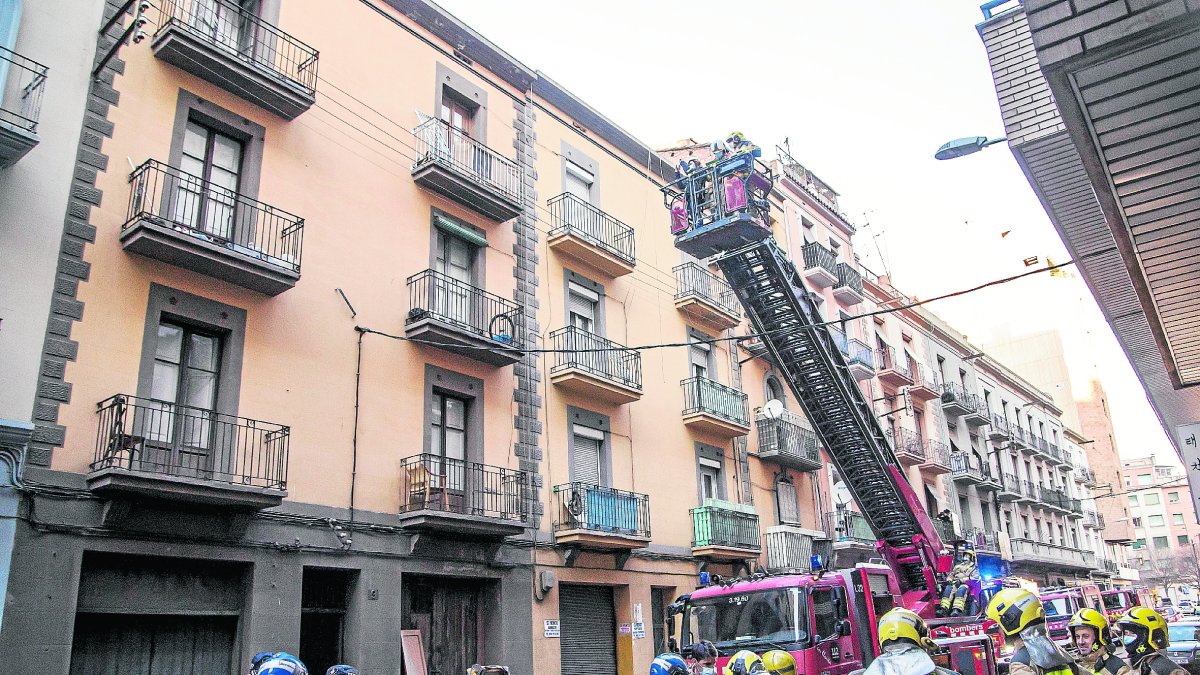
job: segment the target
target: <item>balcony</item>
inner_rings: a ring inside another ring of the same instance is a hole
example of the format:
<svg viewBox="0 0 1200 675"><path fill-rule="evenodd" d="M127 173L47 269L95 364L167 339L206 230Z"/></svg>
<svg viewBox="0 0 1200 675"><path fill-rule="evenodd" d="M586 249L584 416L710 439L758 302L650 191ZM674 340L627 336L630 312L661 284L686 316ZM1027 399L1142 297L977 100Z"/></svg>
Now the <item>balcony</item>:
<svg viewBox="0 0 1200 675"><path fill-rule="evenodd" d="M523 309L519 305L433 270L425 270L408 278L409 308L405 323L405 335L410 339L495 366L511 365L523 357L525 325Z"/></svg>
<svg viewBox="0 0 1200 675"><path fill-rule="evenodd" d="M1084 518L1084 511L1082 505L1082 500L1068 496L1066 499L1066 508L1068 517L1076 520L1080 520Z"/></svg>
<svg viewBox="0 0 1200 675"><path fill-rule="evenodd" d="M0 46L0 70L7 70L7 78L0 81L0 168L11 166L39 143L38 128L41 103L48 73L47 67Z"/></svg>
<svg viewBox="0 0 1200 675"><path fill-rule="evenodd" d="M647 495L578 482L554 486L554 499L557 507L553 524L556 543L594 550L631 550L645 547L650 541L650 524Z"/></svg>
<svg viewBox="0 0 1200 675"><path fill-rule="evenodd" d="M1080 466L1075 468L1075 473L1074 477L1077 482L1089 487L1095 487L1097 484L1097 480L1095 472L1091 469L1087 467Z"/></svg>
<svg viewBox="0 0 1200 675"><path fill-rule="evenodd" d="M634 230L629 226L573 194L563 193L549 200L548 205L553 225L548 237L548 246L559 253L577 259L613 279L633 272L636 263Z"/></svg>
<svg viewBox="0 0 1200 675"><path fill-rule="evenodd" d="M953 480L957 482L969 485L977 485L984 482L987 478L985 474L974 458L963 452L951 453L951 466L953 474Z"/></svg>
<svg viewBox="0 0 1200 675"><path fill-rule="evenodd" d="M1032 437L1020 425L1011 427L1010 432L1010 442L1012 446L1018 449L1023 453L1030 455L1034 455L1034 447L1031 441Z"/></svg>
<svg viewBox="0 0 1200 675"><path fill-rule="evenodd" d="M755 420L758 434L758 453L759 459L802 471L815 471L821 469L820 444L817 436L802 416L785 410L779 418L770 418L760 414Z"/></svg>
<svg viewBox="0 0 1200 675"><path fill-rule="evenodd" d="M1024 538L1010 538L1014 563L1061 570L1063 567L1090 570L1094 562L1094 554L1091 562L1086 558L1083 551L1069 547L1039 542Z"/></svg>
<svg viewBox="0 0 1200 675"><path fill-rule="evenodd" d="M708 504L691 510L694 528L692 551L694 556L717 561L734 561L756 558L761 551L758 517L752 507L711 500Z"/></svg>
<svg viewBox="0 0 1200 675"><path fill-rule="evenodd" d="M1000 555L1001 551L999 543L999 538L996 532L988 532L978 527L968 529L963 535L963 539L972 544L978 554Z"/></svg>
<svg viewBox="0 0 1200 675"><path fill-rule="evenodd" d="M1029 503L1042 501L1040 486L1035 482L1024 480L1022 483L1022 501Z"/></svg>
<svg viewBox="0 0 1200 675"><path fill-rule="evenodd" d="M839 329L830 326L830 332L834 340L845 359L851 375L857 381L869 380L875 375L874 354L868 345L859 340L848 337Z"/></svg>
<svg viewBox="0 0 1200 675"><path fill-rule="evenodd" d="M681 381L684 396L683 421L688 427L713 435L728 439L748 435L750 428L746 394L740 391L703 377L692 377Z"/></svg>
<svg viewBox="0 0 1200 675"><path fill-rule="evenodd" d="M639 400L642 395L642 378L640 353L599 336L570 325L550 333L551 348L555 350L550 371L550 381L563 389L578 394L584 398L598 400L617 405Z"/></svg>
<svg viewBox="0 0 1200 675"><path fill-rule="evenodd" d="M100 495L194 503L250 511L278 506L286 496L290 427L167 402L118 394L97 404L99 424L94 460L86 477L89 490Z"/></svg>
<svg viewBox="0 0 1200 675"><path fill-rule="evenodd" d="M962 416L963 421L970 429L975 429L989 424L989 420L986 406L982 398L976 394L967 394L968 410Z"/></svg>
<svg viewBox="0 0 1200 675"><path fill-rule="evenodd" d="M816 288L821 289L831 287L839 282L838 263L834 253L817 242L810 242L802 246L802 255L804 263L803 277Z"/></svg>
<svg viewBox="0 0 1200 675"><path fill-rule="evenodd" d="M875 362L880 383L894 387L910 386L914 383L912 373L906 364L897 360L895 350L890 347L883 347L875 350Z"/></svg>
<svg viewBox="0 0 1200 675"><path fill-rule="evenodd" d="M127 219L121 228L120 239L124 250L183 268L270 296L277 295L295 286L300 277L304 222L302 218L237 193L154 160L147 160L130 175L131 188Z"/></svg>
<svg viewBox="0 0 1200 675"><path fill-rule="evenodd" d="M1061 512L1065 512L1068 507L1067 498L1065 494L1054 488L1042 486L1040 490L1041 495L1040 500L1042 504L1053 510Z"/></svg>
<svg viewBox="0 0 1200 675"><path fill-rule="evenodd" d="M243 9L240 3L224 0L163 0L160 4L160 19L151 45L156 57L172 65L285 119L294 119L315 104L318 56L316 50Z"/></svg>
<svg viewBox="0 0 1200 675"><path fill-rule="evenodd" d="M839 262L836 267L838 279L833 289L834 298L844 305L851 306L860 304L865 298L861 273L845 262Z"/></svg>
<svg viewBox="0 0 1200 675"><path fill-rule="evenodd" d="M1103 570L1111 575L1115 575L1119 573L1120 569L1119 565L1115 561L1107 560L1102 560Z"/></svg>
<svg viewBox="0 0 1200 675"><path fill-rule="evenodd" d="M999 414L992 414L989 424L988 439L995 445L1008 442L1012 438L1007 420Z"/></svg>
<svg viewBox="0 0 1200 675"><path fill-rule="evenodd" d="M812 556L818 555L828 563L832 557L832 543L824 538L824 534L791 525L780 525L769 529L765 533L768 569L778 572L795 573L808 573L812 571L811 564Z"/></svg>
<svg viewBox="0 0 1200 675"><path fill-rule="evenodd" d="M516 217L521 211L521 173L517 164L462 131L437 118L428 118L414 130L416 145L416 160L412 169L413 180L419 185L435 192L491 220L502 222Z"/></svg>
<svg viewBox="0 0 1200 675"><path fill-rule="evenodd" d="M931 518L931 522L945 545L962 539L956 530L952 521L943 520L935 517Z"/></svg>
<svg viewBox="0 0 1200 675"><path fill-rule="evenodd" d="M889 429L886 433L893 446L898 461L902 464L908 466L919 464L925 462L925 453L923 439L913 431L901 427L894 432Z"/></svg>
<svg viewBox="0 0 1200 675"><path fill-rule="evenodd" d="M950 459L951 453L949 447L944 443L938 440L930 438L926 440L924 444L925 450L925 461L920 464L920 469L934 475L939 475L951 472Z"/></svg>
<svg viewBox="0 0 1200 675"><path fill-rule="evenodd" d="M401 459L400 474L401 482L399 516L401 527L415 531L431 532L482 541L499 540L522 532L532 509L533 495L525 471L493 466L425 453Z"/></svg>
<svg viewBox="0 0 1200 675"><path fill-rule="evenodd" d="M963 385L952 382L947 382L943 384L941 399L943 411L952 418L957 418L968 414L977 412L974 401Z"/></svg>
<svg viewBox="0 0 1200 675"><path fill-rule="evenodd" d="M845 509L839 509L825 514L826 533L830 540L834 542L834 548L853 547L866 547L873 550L877 539L863 515L858 512Z"/></svg>
<svg viewBox="0 0 1200 675"><path fill-rule="evenodd" d="M736 327L741 321L740 307L731 287L724 279L718 277L699 265L690 262L673 267L677 282L677 287L674 298L676 307L697 320L720 330Z"/></svg>
<svg viewBox="0 0 1200 675"><path fill-rule="evenodd" d="M1003 473L999 478L999 491L997 495L997 499L1002 502L1023 501L1023 494L1021 482L1016 475L1008 473Z"/></svg>
<svg viewBox="0 0 1200 675"><path fill-rule="evenodd" d="M1098 513L1094 510L1088 509L1083 512L1082 525L1087 528L1094 529L1099 529L1102 527Z"/></svg>
<svg viewBox="0 0 1200 675"><path fill-rule="evenodd" d="M917 364L912 373L913 384L908 389L909 394L914 400L923 403L938 398L940 394L940 388L933 370L921 364Z"/></svg>

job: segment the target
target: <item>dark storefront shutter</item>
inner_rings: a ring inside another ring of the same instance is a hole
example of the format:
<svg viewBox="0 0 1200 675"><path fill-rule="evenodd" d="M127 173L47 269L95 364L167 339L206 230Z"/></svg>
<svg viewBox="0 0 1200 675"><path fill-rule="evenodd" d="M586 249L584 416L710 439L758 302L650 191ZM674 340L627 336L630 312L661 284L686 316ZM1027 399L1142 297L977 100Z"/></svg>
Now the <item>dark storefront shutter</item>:
<svg viewBox="0 0 1200 675"><path fill-rule="evenodd" d="M617 675L615 642L616 626L612 589L607 587L574 585L561 585L559 589L559 607L561 627L561 675Z"/></svg>

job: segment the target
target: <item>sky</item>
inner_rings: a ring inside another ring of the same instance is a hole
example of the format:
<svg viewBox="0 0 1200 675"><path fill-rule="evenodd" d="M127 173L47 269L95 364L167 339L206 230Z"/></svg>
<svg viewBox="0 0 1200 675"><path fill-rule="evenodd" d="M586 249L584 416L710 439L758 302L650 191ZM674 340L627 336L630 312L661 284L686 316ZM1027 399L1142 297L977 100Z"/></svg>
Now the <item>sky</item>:
<svg viewBox="0 0 1200 675"><path fill-rule="evenodd" d="M651 147L666 147L681 138L717 139L739 129L773 157L773 147L787 139L792 155L841 194L841 207L859 227L853 246L870 271L890 273L896 287L910 296L928 298L1025 271L1024 257L1063 262L1070 257L1005 143L976 154L943 163L932 158L943 142L961 136L1002 136L1003 128L984 47L974 26L983 19L978 2L941 0L904 3L879 0L827 0L715 2L708 0L610 0L602 4L553 0L439 0L445 9L532 69L539 70ZM926 306L979 344L1004 336L1056 329L1062 333L1076 395L1088 392L1090 378L1099 377L1108 392L1118 445L1125 458L1155 454L1160 460L1175 462L1174 452L1126 358L1083 283L1073 271L1067 278L1033 277Z"/></svg>

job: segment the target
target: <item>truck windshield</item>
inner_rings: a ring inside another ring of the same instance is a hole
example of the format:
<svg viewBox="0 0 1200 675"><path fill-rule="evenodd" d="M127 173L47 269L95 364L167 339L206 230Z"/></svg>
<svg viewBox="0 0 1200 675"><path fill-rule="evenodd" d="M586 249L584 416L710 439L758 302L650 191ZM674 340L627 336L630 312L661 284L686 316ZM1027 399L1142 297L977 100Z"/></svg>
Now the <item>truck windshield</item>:
<svg viewBox="0 0 1200 675"><path fill-rule="evenodd" d="M730 647L744 643L767 642L782 644L801 642L807 640L805 598L799 588L781 588L693 600L688 604L683 623L685 643L690 644L703 640L709 640L719 647Z"/></svg>
<svg viewBox="0 0 1200 675"><path fill-rule="evenodd" d="M1048 619L1064 618L1068 618L1073 614L1074 608L1074 604L1070 598L1061 597L1052 599L1043 599L1043 605Z"/></svg>
<svg viewBox="0 0 1200 675"><path fill-rule="evenodd" d="M1129 605L1124 593L1103 594L1103 601L1106 609L1124 609Z"/></svg>

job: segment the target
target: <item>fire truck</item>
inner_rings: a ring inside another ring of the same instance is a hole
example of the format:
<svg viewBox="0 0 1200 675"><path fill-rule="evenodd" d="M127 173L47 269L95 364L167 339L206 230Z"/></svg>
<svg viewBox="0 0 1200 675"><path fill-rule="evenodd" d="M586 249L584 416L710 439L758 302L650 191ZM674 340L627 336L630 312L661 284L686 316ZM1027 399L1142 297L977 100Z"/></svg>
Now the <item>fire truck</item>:
<svg viewBox="0 0 1200 675"><path fill-rule="evenodd" d="M879 616L894 607L905 607L925 618L942 649L938 661L965 675L995 674L998 630L979 615L990 596L978 581L971 581L971 617L935 618L940 582L954 562L898 462L893 448L811 298L799 271L771 235L768 198L775 177L749 148L734 148L704 165L694 162L684 174L662 188L677 249L718 266L745 309L755 335L801 405L877 540L878 562L860 564L849 570L773 575L767 572L711 583L681 597L667 609L667 632L673 637L677 618L682 627L678 648L688 657L691 645L702 639L713 641L722 655L719 667L736 651L783 649L793 654L802 673L836 675L865 667L878 655L877 625Z"/></svg>
<svg viewBox="0 0 1200 675"><path fill-rule="evenodd" d="M1052 587L1040 587L1039 592L1046 614L1046 619L1050 637L1061 646L1071 647L1071 638L1068 626L1070 618L1081 609L1089 608L1104 612L1100 589L1095 583L1076 586Z"/></svg>
<svg viewBox="0 0 1200 675"><path fill-rule="evenodd" d="M1154 608L1155 606L1152 595L1146 587L1130 587L1102 591L1101 595L1105 612L1110 621L1114 621L1132 607L1139 606Z"/></svg>

